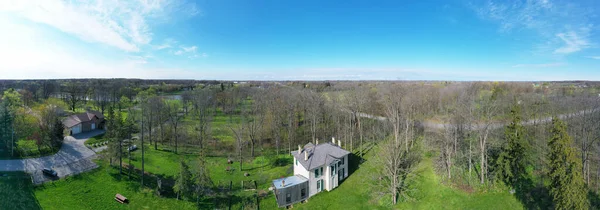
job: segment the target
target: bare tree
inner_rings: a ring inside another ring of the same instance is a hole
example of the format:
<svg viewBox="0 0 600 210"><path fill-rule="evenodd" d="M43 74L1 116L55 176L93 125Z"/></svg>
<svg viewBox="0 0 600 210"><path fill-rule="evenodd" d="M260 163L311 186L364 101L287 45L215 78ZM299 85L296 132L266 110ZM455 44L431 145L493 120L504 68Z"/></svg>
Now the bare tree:
<svg viewBox="0 0 600 210"><path fill-rule="evenodd" d="M267 100L261 95L265 94L261 91L255 91L253 95L253 101L251 105L243 109L242 114L243 115L242 119L243 119L242 123L246 130L250 141L251 149L251 157L254 158L255 156L255 148L258 140L261 138L260 135L262 132L263 124L265 119L264 100Z"/></svg>
<svg viewBox="0 0 600 210"><path fill-rule="evenodd" d="M243 154L244 140L245 126L243 126L241 122L239 122L233 126L231 122L228 126L232 131L233 132L236 139L236 149L238 153L238 157L240 162L240 171L242 171L243 165Z"/></svg>
<svg viewBox="0 0 600 210"><path fill-rule="evenodd" d="M179 103L169 103L167 104L169 111L169 116L168 114L169 119L169 123L171 127L173 130L172 135L173 133L173 138L175 145L175 153L178 153L178 139L179 135L178 131L179 125L179 121L181 117L179 113L180 107Z"/></svg>
<svg viewBox="0 0 600 210"><path fill-rule="evenodd" d="M72 111L75 111L79 102L85 98L85 91L78 83L74 82L70 82L61 88L61 89L64 94L65 94L65 98L70 107Z"/></svg>
<svg viewBox="0 0 600 210"><path fill-rule="evenodd" d="M390 85L385 87L381 87L380 96L381 103L384 107L384 111L389 122L392 125L394 140L397 144L399 140L400 131L402 121L401 112L402 114L401 107L403 96L404 91L402 87L398 85Z"/></svg>
<svg viewBox="0 0 600 210"><path fill-rule="evenodd" d="M215 107L215 101L213 92L210 90L200 89L202 90L196 90L192 98L192 102L194 110L193 110L195 118L197 119L196 128L195 128L198 134L198 141L200 148L204 148L204 142L210 138L211 134L211 128L212 118L214 114Z"/></svg>
<svg viewBox="0 0 600 210"><path fill-rule="evenodd" d="M304 100L305 115L305 119L308 120L311 133L311 137L313 144L316 143L318 128L321 121L322 117L321 111L324 104L324 102L320 95L311 91L303 91L302 99Z"/></svg>
<svg viewBox="0 0 600 210"><path fill-rule="evenodd" d="M398 201L400 196L407 196L406 192L408 191L407 179L411 177L414 170L414 167L419 161L420 156L418 151L412 149L407 152L402 146L401 144L391 140L387 140L380 146L381 150L380 154L376 158L377 163L382 167L380 180L381 180L380 184L383 186L383 190L387 188L387 192L392 195L392 203L395 205Z"/></svg>
<svg viewBox="0 0 600 210"><path fill-rule="evenodd" d="M477 110L477 114L479 117L480 122L477 128L478 130L478 138L480 157L480 183L483 184L486 178L488 170L487 161L487 148L488 140L494 124L494 118L498 113L498 102L495 98L494 93L492 93L482 97L479 101L479 109Z"/></svg>

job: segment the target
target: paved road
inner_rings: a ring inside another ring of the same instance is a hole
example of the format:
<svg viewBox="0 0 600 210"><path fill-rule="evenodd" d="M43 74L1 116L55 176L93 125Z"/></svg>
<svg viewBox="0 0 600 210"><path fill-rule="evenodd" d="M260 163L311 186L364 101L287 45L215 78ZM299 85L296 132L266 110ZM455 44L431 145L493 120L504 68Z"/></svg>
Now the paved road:
<svg viewBox="0 0 600 210"><path fill-rule="evenodd" d="M95 152L85 146L84 143L88 138L104 133L103 129L89 132L72 136L65 137L63 144L59 152L53 155L43 157L15 160L0 160L0 171L24 171L32 174L35 181L37 175L41 175L40 170L43 168L52 168L57 171L60 177L78 173L97 167L91 160L96 154Z"/></svg>
<svg viewBox="0 0 600 210"><path fill-rule="evenodd" d="M558 115L558 119L565 119L569 118L582 116L582 115L600 111L600 107L595 109L582 110L577 112L565 114ZM443 129L451 124L428 121L424 121L422 125L427 128L436 129ZM525 125L531 125L539 123L548 123L552 121L552 117L546 117L544 118L534 119L526 121L521 124ZM360 117L378 120L381 121L387 121L386 117L372 115L364 113L356 113ZM504 127L506 123L493 123L489 126L493 129L495 129ZM481 124L476 124L471 126L473 130L478 130L483 129L485 125Z"/></svg>

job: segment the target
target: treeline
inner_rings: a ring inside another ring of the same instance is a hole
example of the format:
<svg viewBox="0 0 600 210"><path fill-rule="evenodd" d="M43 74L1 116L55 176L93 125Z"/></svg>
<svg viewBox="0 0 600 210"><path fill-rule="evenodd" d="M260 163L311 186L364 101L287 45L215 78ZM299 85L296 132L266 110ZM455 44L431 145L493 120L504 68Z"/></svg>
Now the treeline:
<svg viewBox="0 0 600 210"><path fill-rule="evenodd" d="M393 82L375 81L367 82L333 81L318 82L284 81L275 82L157 81L113 79L107 80L13 81L3 98L2 116L12 116L1 121L3 145L10 145L6 140L18 115L13 113L11 98L18 98L24 116L36 116L27 107L36 107L41 104L52 104L70 112L79 112L89 107L103 111L107 117L108 137L112 139L108 157L121 162L130 155L125 149L130 143L123 141L139 134L143 155L145 149L168 149L175 153L188 152L225 156L238 159L242 171L243 161L261 155L273 156L288 153L305 143L328 142L333 137L346 149L361 157L374 147L384 148L377 156L380 167L378 182L382 189L382 195L391 196L394 203L408 196L408 179L425 153L431 154L438 172L447 183L474 188L484 188L507 184L531 208L557 207L576 208L594 204L575 199L576 192L598 191L600 184L600 104L600 85L588 82L583 85L568 83L492 82ZM565 188L562 180L572 180L574 188L566 195L552 189ZM232 136L233 142L218 139L225 133ZM174 96L165 96L165 92L178 93ZM191 190L179 185L182 192ZM561 204L566 199L574 202Z"/></svg>
<svg viewBox="0 0 600 210"><path fill-rule="evenodd" d="M18 92L13 89L9 89L3 92L0 103L0 158L10 158L36 156L53 153L59 150L64 136L64 130L61 118L61 114L64 103L58 100L50 99L28 106L23 103L23 96Z"/></svg>

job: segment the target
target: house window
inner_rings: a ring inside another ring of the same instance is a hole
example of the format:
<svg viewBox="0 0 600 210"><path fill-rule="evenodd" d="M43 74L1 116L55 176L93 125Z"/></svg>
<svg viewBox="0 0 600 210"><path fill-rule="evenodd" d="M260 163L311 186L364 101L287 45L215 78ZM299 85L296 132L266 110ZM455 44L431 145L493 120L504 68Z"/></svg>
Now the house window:
<svg viewBox="0 0 600 210"><path fill-rule="evenodd" d="M338 167L342 166L343 164L344 166L344 157L343 159L342 157L338 163Z"/></svg>
<svg viewBox="0 0 600 210"><path fill-rule="evenodd" d="M331 166L330 165L331 172L331 176L337 175L336 174L336 172L337 168L335 164Z"/></svg>
<svg viewBox="0 0 600 210"><path fill-rule="evenodd" d="M301 197L304 198L306 197L306 189L304 188L302 189L301 190Z"/></svg>
<svg viewBox="0 0 600 210"><path fill-rule="evenodd" d="M298 163L298 160L296 159L295 164L297 167Z"/></svg>
<svg viewBox="0 0 600 210"><path fill-rule="evenodd" d="M319 178L322 174L323 176L323 168L321 167L322 168L315 169L315 178Z"/></svg>
<svg viewBox="0 0 600 210"><path fill-rule="evenodd" d="M291 195L292 194L288 193L286 195L286 203L290 203L291 201Z"/></svg>
<svg viewBox="0 0 600 210"><path fill-rule="evenodd" d="M319 192L323 190L323 180L318 180L317 183L317 191Z"/></svg>

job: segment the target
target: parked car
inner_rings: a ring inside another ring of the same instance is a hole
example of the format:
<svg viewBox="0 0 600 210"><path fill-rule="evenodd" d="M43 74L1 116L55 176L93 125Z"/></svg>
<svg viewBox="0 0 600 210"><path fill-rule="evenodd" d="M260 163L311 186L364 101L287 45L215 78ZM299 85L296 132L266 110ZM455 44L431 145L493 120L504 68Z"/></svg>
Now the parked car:
<svg viewBox="0 0 600 210"><path fill-rule="evenodd" d="M44 168L43 170L42 168L42 173L49 176L53 177L57 177L58 176L57 172L53 170L48 168Z"/></svg>
<svg viewBox="0 0 600 210"><path fill-rule="evenodd" d="M133 151L137 150L137 145L133 145L129 147L128 150L129 151Z"/></svg>

